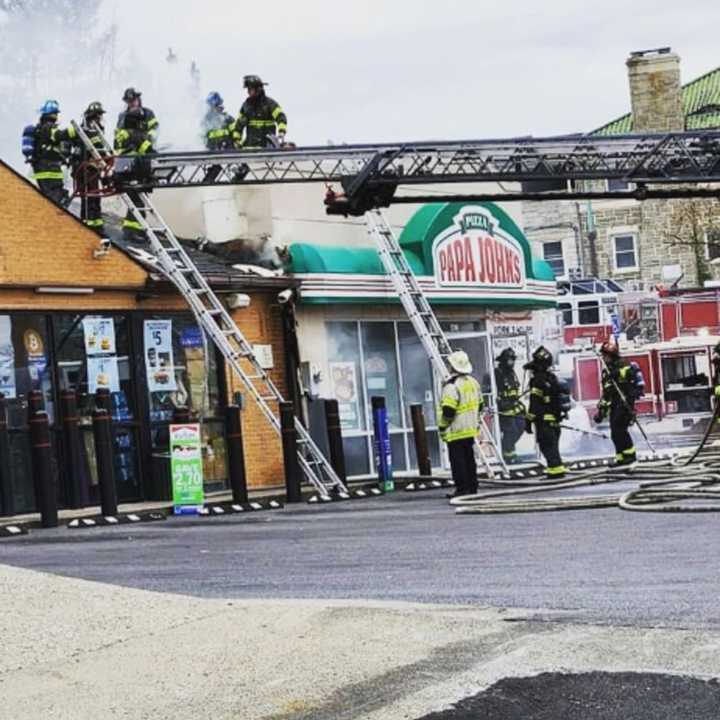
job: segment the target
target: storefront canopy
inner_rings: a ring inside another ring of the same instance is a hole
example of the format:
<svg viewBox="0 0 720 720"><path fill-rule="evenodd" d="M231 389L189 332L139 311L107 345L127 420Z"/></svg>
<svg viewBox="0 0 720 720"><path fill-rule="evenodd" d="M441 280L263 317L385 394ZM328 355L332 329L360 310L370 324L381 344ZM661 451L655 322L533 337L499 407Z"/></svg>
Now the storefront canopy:
<svg viewBox="0 0 720 720"><path fill-rule="evenodd" d="M555 306L556 286L554 274L548 263L533 256L528 242L521 230L502 209L491 203L464 204L460 203L436 203L423 206L412 217L398 239L409 264L432 303L522 307L526 308ZM375 249L371 247L346 247L301 243L290 245L290 261L288 270L302 281L302 301L310 303L378 302L398 302Z"/></svg>

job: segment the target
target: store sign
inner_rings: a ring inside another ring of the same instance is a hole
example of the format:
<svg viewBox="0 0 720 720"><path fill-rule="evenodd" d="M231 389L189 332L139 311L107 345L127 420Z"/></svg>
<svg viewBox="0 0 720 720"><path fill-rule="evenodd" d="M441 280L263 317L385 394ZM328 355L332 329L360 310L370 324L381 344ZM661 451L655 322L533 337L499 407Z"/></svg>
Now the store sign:
<svg viewBox="0 0 720 720"><path fill-rule="evenodd" d="M181 513L191 509L197 510L204 505L203 467L202 461L200 425L196 423L191 424L171 425L169 431L170 443L171 474L173 498L173 503L176 513Z"/></svg>
<svg viewBox="0 0 720 720"><path fill-rule="evenodd" d="M83 319L83 328L86 356L92 356L102 354L116 355L116 345L114 323L113 318L91 317L87 317Z"/></svg>
<svg viewBox="0 0 720 720"><path fill-rule="evenodd" d="M88 383L89 393L93 395L97 393L98 389L108 390L112 393L116 393L120 392L118 361L116 356L94 356L87 358L88 378Z"/></svg>
<svg viewBox="0 0 720 720"><path fill-rule="evenodd" d="M172 340L172 320L145 320L144 325L144 343L146 371L148 387L150 392L171 392L177 390L174 364Z"/></svg>
<svg viewBox="0 0 720 720"><path fill-rule="evenodd" d="M453 224L433 240L432 249L436 283L443 287L457 286L511 288L523 288L526 282L524 253L519 242L500 228L499 222L488 209L480 206L465 206L453 220Z"/></svg>

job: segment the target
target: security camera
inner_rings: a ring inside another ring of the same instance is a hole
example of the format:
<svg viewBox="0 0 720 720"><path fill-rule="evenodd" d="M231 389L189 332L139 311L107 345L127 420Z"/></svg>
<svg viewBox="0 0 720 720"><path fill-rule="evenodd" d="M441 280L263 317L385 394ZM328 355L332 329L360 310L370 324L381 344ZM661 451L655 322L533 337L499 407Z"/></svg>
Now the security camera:
<svg viewBox="0 0 720 720"><path fill-rule="evenodd" d="M104 257L109 253L111 246L111 242L109 238L99 238L99 247L93 251L93 256L96 258Z"/></svg>
<svg viewBox="0 0 720 720"><path fill-rule="evenodd" d="M282 291L278 294L277 299L280 304L286 304L292 300L294 294L293 290L288 288Z"/></svg>
<svg viewBox="0 0 720 720"><path fill-rule="evenodd" d="M249 295L242 293L234 293L227 296L227 304L230 309L238 309L245 308L249 307L251 303L251 299Z"/></svg>

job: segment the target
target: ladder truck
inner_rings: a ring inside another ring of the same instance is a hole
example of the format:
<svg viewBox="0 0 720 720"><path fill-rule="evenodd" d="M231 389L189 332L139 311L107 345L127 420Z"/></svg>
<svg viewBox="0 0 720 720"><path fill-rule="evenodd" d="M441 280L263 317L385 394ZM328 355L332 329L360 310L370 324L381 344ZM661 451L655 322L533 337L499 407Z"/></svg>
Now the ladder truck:
<svg viewBox="0 0 720 720"><path fill-rule="evenodd" d="M148 191L165 188L308 183L341 184L342 192L328 190L325 200L327 214L364 217L384 267L438 378L448 378L447 357L452 349L381 210L391 204L465 200L558 199L630 197L636 200L677 197L720 197L720 189L711 184L720 182L720 132L707 131L601 137L578 135L544 138L399 143L215 152L168 152L145 156L113 157L109 144L102 155L77 124L73 124L100 174L100 195L118 194L147 235L150 247L164 273L188 303L208 337L214 342L276 432L281 432L277 406L283 397L255 356L252 348L149 198ZM551 180L567 182L567 192L482 193L470 195L401 196L396 193L400 186L458 183L532 182ZM323 499L348 491L300 421L296 418L299 462L306 478ZM585 180L616 179L634 183L635 190L604 192L585 188ZM484 423L480 427L499 464L505 469L503 458ZM494 473L485 453L480 454L489 475Z"/></svg>

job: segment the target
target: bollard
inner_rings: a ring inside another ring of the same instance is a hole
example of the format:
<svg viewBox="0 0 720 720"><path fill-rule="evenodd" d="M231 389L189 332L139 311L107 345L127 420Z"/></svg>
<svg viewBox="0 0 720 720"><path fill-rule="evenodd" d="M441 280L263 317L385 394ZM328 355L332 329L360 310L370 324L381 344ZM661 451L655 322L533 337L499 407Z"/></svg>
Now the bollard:
<svg viewBox="0 0 720 720"><path fill-rule="evenodd" d="M430 477L432 474L432 467L423 409L423 404L413 404L410 407L418 468L418 472L421 477Z"/></svg>
<svg viewBox="0 0 720 720"><path fill-rule="evenodd" d="M0 393L0 515L7 515L9 516L14 514L14 503L12 483L12 478L10 470L10 445L8 428L7 409L7 403L4 394Z"/></svg>
<svg viewBox="0 0 720 720"><path fill-rule="evenodd" d="M111 417L104 408L98 408L93 413L93 429L102 515L107 517L117 515L117 494L115 482L113 462L113 448L111 422Z"/></svg>
<svg viewBox="0 0 720 720"><path fill-rule="evenodd" d="M242 434L241 413L238 405L229 405L226 409L225 421L228 463L228 474L234 503L247 504L248 500L246 470Z"/></svg>
<svg viewBox="0 0 720 720"><path fill-rule="evenodd" d="M52 475L51 456L51 448L49 422L47 413L41 410L37 410L30 415L29 420L31 447L31 458L33 481L35 493L36 505L40 514L42 528L58 527L58 507L56 486Z"/></svg>
<svg viewBox="0 0 720 720"><path fill-rule="evenodd" d="M77 400L77 394L75 390L63 390L60 397L63 434L63 454L67 484L66 501L69 508L78 508L86 506L89 502L89 496L88 489L82 481L82 455Z"/></svg>
<svg viewBox="0 0 720 720"><path fill-rule="evenodd" d="M330 462L336 473L343 483L347 481L344 450L338 400L334 399L326 399L324 403L327 431Z"/></svg>
<svg viewBox="0 0 720 720"><path fill-rule="evenodd" d="M286 503L298 503L302 501L302 494L301 490L302 476L298 458L297 443L297 435L295 427L295 421L294 406L292 402L279 402L280 410L281 430L286 486Z"/></svg>
<svg viewBox="0 0 720 720"><path fill-rule="evenodd" d="M389 426L385 398L381 396L372 396L371 403L374 432L375 459L378 476L379 488L385 492L390 492L394 490L394 483L392 469L391 446L389 432Z"/></svg>

